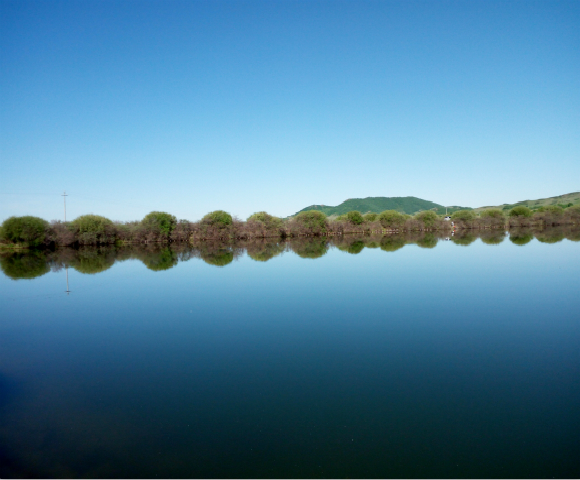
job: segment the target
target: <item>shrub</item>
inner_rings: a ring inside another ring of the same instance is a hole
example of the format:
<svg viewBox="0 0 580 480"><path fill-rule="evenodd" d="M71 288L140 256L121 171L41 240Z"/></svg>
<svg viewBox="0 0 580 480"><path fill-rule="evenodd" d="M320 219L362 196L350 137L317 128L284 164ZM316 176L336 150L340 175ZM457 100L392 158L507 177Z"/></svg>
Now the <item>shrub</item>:
<svg viewBox="0 0 580 480"><path fill-rule="evenodd" d="M406 216L395 210L387 210L382 212L378 215L378 219L381 224L382 228L401 228L405 222Z"/></svg>
<svg viewBox="0 0 580 480"><path fill-rule="evenodd" d="M500 209L485 209L487 210L483 210L480 214L480 217L485 218L502 219L504 216L504 212Z"/></svg>
<svg viewBox="0 0 580 480"><path fill-rule="evenodd" d="M209 213L202 218L201 224L205 226L209 226L221 229L225 228L233 224L233 220L232 216L228 213L222 210L217 210Z"/></svg>
<svg viewBox="0 0 580 480"><path fill-rule="evenodd" d="M426 210L426 211L419 212L419 213L415 215L415 219L421 222L426 226L424 227L433 227L437 219L437 215L434 211L430 210Z"/></svg>
<svg viewBox="0 0 580 480"><path fill-rule="evenodd" d="M527 217L525 218L531 217L533 212L528 207L524 206L516 206L509 211L509 216L512 217Z"/></svg>
<svg viewBox="0 0 580 480"><path fill-rule="evenodd" d="M475 214L472 210L468 210L464 209L462 210L458 210L454 212L453 212L451 216L452 220L457 221L469 222L474 220L475 218Z"/></svg>
<svg viewBox="0 0 580 480"><path fill-rule="evenodd" d="M74 231L79 242L82 244L108 243L114 241L115 235L115 230L113 222L107 218L101 216L88 214L90 215L80 216L71 222Z"/></svg>
<svg viewBox="0 0 580 480"><path fill-rule="evenodd" d="M247 221L252 223L252 221L261 223L263 227L268 230L273 230L280 229L283 223L281 219L277 217L269 215L266 211L261 211L255 213L249 217L248 217Z"/></svg>
<svg viewBox="0 0 580 480"><path fill-rule="evenodd" d="M310 230L315 233L318 233L326 231L327 225L327 219L325 214L319 211L315 210L310 210L301 212L294 217L295 222L302 227Z"/></svg>
<svg viewBox="0 0 580 480"><path fill-rule="evenodd" d="M363 218L364 222L373 222L377 220L378 214L374 213L371 212L364 215Z"/></svg>
<svg viewBox="0 0 580 480"><path fill-rule="evenodd" d="M563 216L565 209L558 205L551 205L549 206L543 206L537 209L537 212L542 213L546 213L550 214L554 216Z"/></svg>
<svg viewBox="0 0 580 480"><path fill-rule="evenodd" d="M32 216L23 216L21 217L10 217L3 222L0 231L0 238L7 241L15 243L27 243L32 246L37 246L44 242L46 229L49 223L40 218Z"/></svg>
<svg viewBox="0 0 580 480"><path fill-rule="evenodd" d="M574 205L565 209L565 213L574 221L580 221L580 205Z"/></svg>
<svg viewBox="0 0 580 480"><path fill-rule="evenodd" d="M346 220L353 225L360 225L362 224L364 220L362 214L358 211L350 211L346 213Z"/></svg>
<svg viewBox="0 0 580 480"><path fill-rule="evenodd" d="M166 212L153 211L146 215L141 222L142 226L146 228L150 232L167 238L175 228L177 224L177 220L176 217Z"/></svg>

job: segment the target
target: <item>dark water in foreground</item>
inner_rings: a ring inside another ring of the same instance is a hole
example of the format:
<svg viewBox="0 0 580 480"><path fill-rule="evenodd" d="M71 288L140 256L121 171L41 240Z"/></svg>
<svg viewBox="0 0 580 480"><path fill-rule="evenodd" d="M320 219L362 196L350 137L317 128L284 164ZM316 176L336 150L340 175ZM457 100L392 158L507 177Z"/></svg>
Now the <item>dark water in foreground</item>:
<svg viewBox="0 0 580 480"><path fill-rule="evenodd" d="M289 244L261 242L234 245L207 244L197 249L89 249L1 257L0 294L0 477L580 477L580 424L580 236L578 231L551 229L533 235L529 232L469 234L446 240L425 236L302 241Z"/></svg>

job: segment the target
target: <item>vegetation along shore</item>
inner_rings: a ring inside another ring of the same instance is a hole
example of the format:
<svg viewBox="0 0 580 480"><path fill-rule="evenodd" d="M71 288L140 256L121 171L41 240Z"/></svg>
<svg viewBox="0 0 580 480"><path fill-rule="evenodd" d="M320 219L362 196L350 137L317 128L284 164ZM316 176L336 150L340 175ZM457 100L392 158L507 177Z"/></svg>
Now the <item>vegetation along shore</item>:
<svg viewBox="0 0 580 480"><path fill-rule="evenodd" d="M467 209L456 210L448 217L438 214L433 210L424 210L412 215L393 210L363 214L355 209L338 216L327 216L319 210L305 210L285 220L262 212L255 213L243 221L222 210L210 212L199 221L177 220L175 216L165 212L152 211L140 221L116 222L98 215L83 215L70 222L48 221L34 216L12 217L5 220L0 228L0 249L8 251L31 248L50 248L62 246L143 244L158 243L189 243L212 240L245 240L263 238L276 238L334 236L350 233L367 234L385 234L397 232L424 232L481 229L503 229L580 224L580 204L565 207L558 205L542 206L533 210L521 204L509 209L491 208L479 210Z"/></svg>

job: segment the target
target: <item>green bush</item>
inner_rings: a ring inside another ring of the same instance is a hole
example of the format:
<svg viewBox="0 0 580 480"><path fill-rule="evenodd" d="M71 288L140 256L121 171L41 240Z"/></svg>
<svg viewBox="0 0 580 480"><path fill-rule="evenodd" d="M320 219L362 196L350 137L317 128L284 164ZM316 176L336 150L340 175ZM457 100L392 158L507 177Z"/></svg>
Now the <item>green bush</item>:
<svg viewBox="0 0 580 480"><path fill-rule="evenodd" d="M509 216L512 217L519 217L517 216L526 217L531 217L533 213L528 207L524 206L516 206L509 211Z"/></svg>
<svg viewBox="0 0 580 480"><path fill-rule="evenodd" d="M209 226L222 229L232 225L233 224L233 220L232 216L228 213L222 210L217 210L211 212L204 216L201 222L202 225Z"/></svg>
<svg viewBox="0 0 580 480"><path fill-rule="evenodd" d="M363 216L364 223L365 222L373 222L377 220L378 214L376 213L368 213Z"/></svg>
<svg viewBox="0 0 580 480"><path fill-rule="evenodd" d="M262 212L257 212L252 215L248 217L247 221L252 221L259 222L263 225L265 229L269 230L273 230L281 228L283 224L283 220L279 218L271 215L264 211L260 211Z"/></svg>
<svg viewBox="0 0 580 480"><path fill-rule="evenodd" d="M487 210L483 210L480 214L480 217L484 218L488 217L486 218L500 219L504 217L504 212L500 209L485 209Z"/></svg>
<svg viewBox="0 0 580 480"><path fill-rule="evenodd" d="M455 221L461 221L466 222L473 221L476 217L475 213L471 210L468 210L464 209L462 210L458 210L452 213L451 218Z"/></svg>
<svg viewBox="0 0 580 480"><path fill-rule="evenodd" d="M574 205L565 209L565 213L573 220L576 221L580 221L580 205Z"/></svg>
<svg viewBox="0 0 580 480"><path fill-rule="evenodd" d="M403 226L406 219L406 216L395 210L387 210L382 212L378 215L378 219L381 224L382 228L400 228Z"/></svg>
<svg viewBox="0 0 580 480"><path fill-rule="evenodd" d="M153 211L146 215L141 222L142 226L151 232L167 237L168 237L175 228L177 224L177 220L176 217L166 212Z"/></svg>
<svg viewBox="0 0 580 480"><path fill-rule="evenodd" d="M430 210L427 210L417 213L414 218L417 220L422 222L427 227L433 227L435 223L435 222L438 218L437 214L434 211Z"/></svg>
<svg viewBox="0 0 580 480"><path fill-rule="evenodd" d="M565 209L558 205L551 205L549 206L543 206L537 209L536 211L541 213L545 212L554 216L563 216Z"/></svg>
<svg viewBox="0 0 580 480"><path fill-rule="evenodd" d="M105 243L114 241L115 235L115 230L113 222L109 219L101 216L88 214L90 215L80 216L71 222L71 226L73 227L77 240L82 244Z"/></svg>
<svg viewBox="0 0 580 480"><path fill-rule="evenodd" d="M358 211L350 211L346 213L346 220L353 225L360 225L362 224L364 220L362 214Z"/></svg>
<svg viewBox="0 0 580 480"><path fill-rule="evenodd" d="M308 211L304 211L295 216L294 219L298 224L305 228L310 229L315 232L321 232L326 231L327 223L327 218L325 214L319 211L315 210L310 210Z"/></svg>
<svg viewBox="0 0 580 480"><path fill-rule="evenodd" d="M14 243L27 243L32 246L37 246L44 242L45 236L45 232L48 226L48 222L40 218L32 216L24 216L20 217L11 217L5 220L0 228L0 239Z"/></svg>

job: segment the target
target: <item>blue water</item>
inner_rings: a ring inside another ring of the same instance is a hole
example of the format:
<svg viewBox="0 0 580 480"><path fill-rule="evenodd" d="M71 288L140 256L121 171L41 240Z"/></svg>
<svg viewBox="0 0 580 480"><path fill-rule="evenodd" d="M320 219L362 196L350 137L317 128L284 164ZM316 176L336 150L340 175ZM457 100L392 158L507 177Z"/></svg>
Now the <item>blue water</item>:
<svg viewBox="0 0 580 480"><path fill-rule="evenodd" d="M0 275L0 477L579 477L580 427L580 243L566 240L551 244L534 240L521 247L507 240L492 246L477 240L467 247L441 240L431 250L411 243L394 252L369 247L354 255L331 246L321 258L302 258L289 248L267 262L256 262L240 249L232 262L220 268L195 257L162 271L151 271L138 259L119 260L102 273L86 274L69 267L27 280Z"/></svg>

